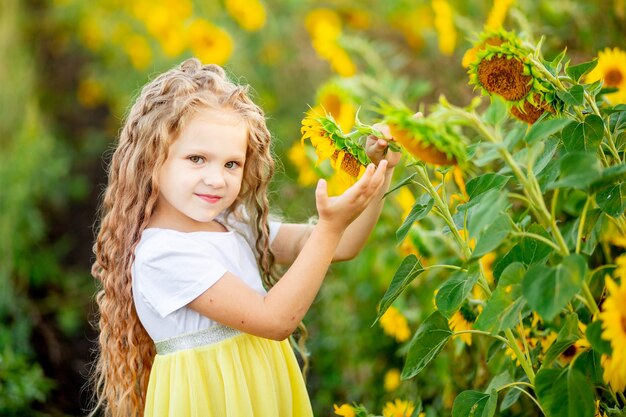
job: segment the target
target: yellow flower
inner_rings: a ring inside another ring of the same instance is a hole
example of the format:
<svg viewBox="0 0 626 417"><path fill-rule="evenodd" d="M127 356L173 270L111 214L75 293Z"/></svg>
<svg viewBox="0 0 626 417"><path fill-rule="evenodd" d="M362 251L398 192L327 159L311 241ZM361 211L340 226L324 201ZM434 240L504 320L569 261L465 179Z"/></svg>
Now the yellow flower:
<svg viewBox="0 0 626 417"><path fill-rule="evenodd" d="M287 154L289 159L298 170L298 183L303 186L315 185L317 182L317 175L311 166L311 162L307 156L305 148L299 143L294 143L288 151Z"/></svg>
<svg viewBox="0 0 626 417"><path fill-rule="evenodd" d="M320 27L318 26L322 25L322 30L329 30L335 33L341 33L341 20L338 14L333 10L325 8L318 8L310 11L305 18L305 26L311 37L316 36Z"/></svg>
<svg viewBox="0 0 626 417"><path fill-rule="evenodd" d="M387 392L391 392L395 390L400 386L401 382L401 373L396 367L387 371L384 377L384 388Z"/></svg>
<svg viewBox="0 0 626 417"><path fill-rule="evenodd" d="M413 194L408 187L402 187L399 191L396 196L396 200L398 203L402 211L402 219L405 219L409 214L412 208L415 203L415 198Z"/></svg>
<svg viewBox="0 0 626 417"><path fill-rule="evenodd" d="M619 286L608 275L605 280L608 296L603 304L603 311L598 315L602 323L602 338L610 342L612 349L612 355L604 360L604 380L609 383L614 390L621 392L626 388L626 279L622 279Z"/></svg>
<svg viewBox="0 0 626 417"><path fill-rule="evenodd" d="M139 70L144 70L148 67L152 60L152 51L148 42L143 36L134 34L127 38L124 43L124 49L134 67Z"/></svg>
<svg viewBox="0 0 626 417"><path fill-rule="evenodd" d="M454 313L452 317L450 318L448 323L451 330L456 332L457 331L472 330L472 324L475 320L475 316L468 307L464 306L461 309ZM472 343L472 337L471 333L465 333L459 335L462 341L470 347Z"/></svg>
<svg viewBox="0 0 626 417"><path fill-rule="evenodd" d="M616 278L620 278L622 281L622 283L626 281L626 254L623 254L618 257L617 257L615 261L618 267L614 270L614 274Z"/></svg>
<svg viewBox="0 0 626 417"><path fill-rule="evenodd" d="M231 55L233 50L233 41L230 35L224 30L203 19L196 19L190 25L188 29L188 37L191 49L196 56L204 63L213 63L221 65L227 62Z"/></svg>
<svg viewBox="0 0 626 417"><path fill-rule="evenodd" d="M238 23L242 28L250 32L257 31L265 25L266 21L266 12L262 3L258 0L225 0L225 6L227 11Z"/></svg>
<svg viewBox="0 0 626 417"><path fill-rule="evenodd" d="M390 306L380 319L380 324L385 334L395 338L397 342L403 342L409 339L410 335L410 330L406 318L399 310L392 306Z"/></svg>
<svg viewBox="0 0 626 417"><path fill-rule="evenodd" d="M451 55L454 51L456 44L457 33L454 25L453 14L453 9L447 0L432 0L431 3L434 13L434 25L438 35L438 44L441 53L445 55Z"/></svg>
<svg viewBox="0 0 626 417"><path fill-rule="evenodd" d="M616 47L612 49L607 48L598 53L598 61L597 65L586 77L586 82L590 83L602 79L604 87L614 87L618 89L617 91L604 96L611 105L622 103L626 103L626 52Z"/></svg>
<svg viewBox="0 0 626 417"><path fill-rule="evenodd" d="M349 26L356 29L366 29L370 27L371 21L371 17L369 13L365 9L353 7L348 7L340 10L339 12L343 21Z"/></svg>
<svg viewBox="0 0 626 417"><path fill-rule="evenodd" d="M608 383L615 392L622 392L626 387L626 359L623 353L619 357L604 355L601 356L601 364L604 370L603 373L603 378L606 383Z"/></svg>
<svg viewBox="0 0 626 417"><path fill-rule="evenodd" d="M182 25L172 25L160 32L155 37L165 55L169 57L177 57L184 51L188 44L187 39L184 35L184 30Z"/></svg>
<svg viewBox="0 0 626 417"><path fill-rule="evenodd" d="M486 29L494 30L498 29L502 26L509 8L515 3L515 0L494 0L493 6L488 16L486 26L485 24Z"/></svg>
<svg viewBox="0 0 626 417"><path fill-rule="evenodd" d="M334 413L337 415L345 417L355 417L356 413L355 408L347 404L344 404L339 407L335 404L333 405L334 409Z"/></svg>
<svg viewBox="0 0 626 417"><path fill-rule="evenodd" d="M337 82L329 82L320 87L316 95L316 101L319 104L309 111L309 115L317 115L326 113L331 115L337 122L343 131L347 132L351 130L354 125L356 110L355 102L349 91L344 88Z"/></svg>
<svg viewBox="0 0 626 417"><path fill-rule="evenodd" d="M384 407L382 412L384 417L410 417L412 414L415 408L414 404L410 401L406 401L397 399L392 402L387 402Z"/></svg>

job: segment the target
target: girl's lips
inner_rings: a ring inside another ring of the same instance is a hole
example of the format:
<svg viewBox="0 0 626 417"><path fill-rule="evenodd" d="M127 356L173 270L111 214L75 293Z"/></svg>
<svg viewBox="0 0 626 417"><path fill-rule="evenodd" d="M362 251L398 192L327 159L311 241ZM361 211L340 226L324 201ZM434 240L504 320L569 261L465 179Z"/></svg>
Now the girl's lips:
<svg viewBox="0 0 626 417"><path fill-rule="evenodd" d="M214 195L204 194L195 194L199 197L205 201L212 204L217 203L222 197Z"/></svg>

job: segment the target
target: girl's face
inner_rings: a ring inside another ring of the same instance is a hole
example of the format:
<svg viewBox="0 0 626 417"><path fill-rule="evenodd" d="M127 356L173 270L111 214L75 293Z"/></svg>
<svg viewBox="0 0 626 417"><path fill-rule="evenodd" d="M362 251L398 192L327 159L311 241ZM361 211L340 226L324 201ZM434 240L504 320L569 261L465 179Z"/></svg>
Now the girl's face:
<svg viewBox="0 0 626 417"><path fill-rule="evenodd" d="M151 223L159 227L170 228L182 231L208 231L223 230L214 221L215 217L233 204L241 188L245 164L248 138L248 127L239 115L229 110L201 110L189 123L170 147L167 159L159 172L159 195L156 208Z"/></svg>

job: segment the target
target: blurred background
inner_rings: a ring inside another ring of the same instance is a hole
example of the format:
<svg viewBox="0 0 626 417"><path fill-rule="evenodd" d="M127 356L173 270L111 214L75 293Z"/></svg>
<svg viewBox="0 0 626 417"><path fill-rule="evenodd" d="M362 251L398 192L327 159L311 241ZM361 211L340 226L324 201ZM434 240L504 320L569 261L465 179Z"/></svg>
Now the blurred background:
<svg viewBox="0 0 626 417"><path fill-rule="evenodd" d="M96 336L93 328L95 283L90 274L97 206L106 182L106 167L125 114L139 88L152 77L191 56L223 65L236 81L251 84L254 98L266 111L279 165L271 196L277 213L291 221L307 221L315 212L312 186L320 176L329 174L300 143L300 122L309 108L321 105L333 114L345 130L350 128L357 108L363 107L364 122L376 98L399 99L415 110L423 109L443 94L454 104L465 105L475 96L461 63L464 54L484 26L511 28L538 39L544 36L545 57L556 56L565 46L574 63L588 61L606 47L626 48L626 1L520 0L499 1L423 0L356 1L244 0L0 0L0 416L84 416L90 394L84 387ZM435 415L450 415L451 400L473 377L471 353L460 343L442 353L441 358L415 380L399 382L405 343L421 318L433 310L433 292L438 283L423 280L418 290L399 298L397 315L373 327L378 304L402 258L411 250L428 257L427 237L415 236L412 248L396 246L395 233L414 201L403 201L401 193L387 203L383 216L367 248L353 261L335 265L306 320L310 334L311 369L308 384L316 416L334 416L333 404L358 402L378 411L386 401L419 396Z"/></svg>

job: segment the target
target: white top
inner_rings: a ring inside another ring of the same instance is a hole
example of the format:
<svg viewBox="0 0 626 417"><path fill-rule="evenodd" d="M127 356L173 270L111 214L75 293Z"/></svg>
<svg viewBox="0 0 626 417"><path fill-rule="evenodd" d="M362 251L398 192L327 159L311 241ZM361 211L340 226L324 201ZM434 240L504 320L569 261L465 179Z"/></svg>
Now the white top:
<svg viewBox="0 0 626 417"><path fill-rule="evenodd" d="M238 223L232 226L226 225L228 232L181 232L169 229L151 228L145 229L135 250L135 259L131 269L133 297L137 313L144 327L153 340L157 341L205 329L215 324L212 320L187 307L187 305L218 281L227 271L237 276L251 288L261 294L265 294L255 256L246 238L251 236L251 230L242 223ZM277 234L281 223L269 221L270 244Z"/></svg>

